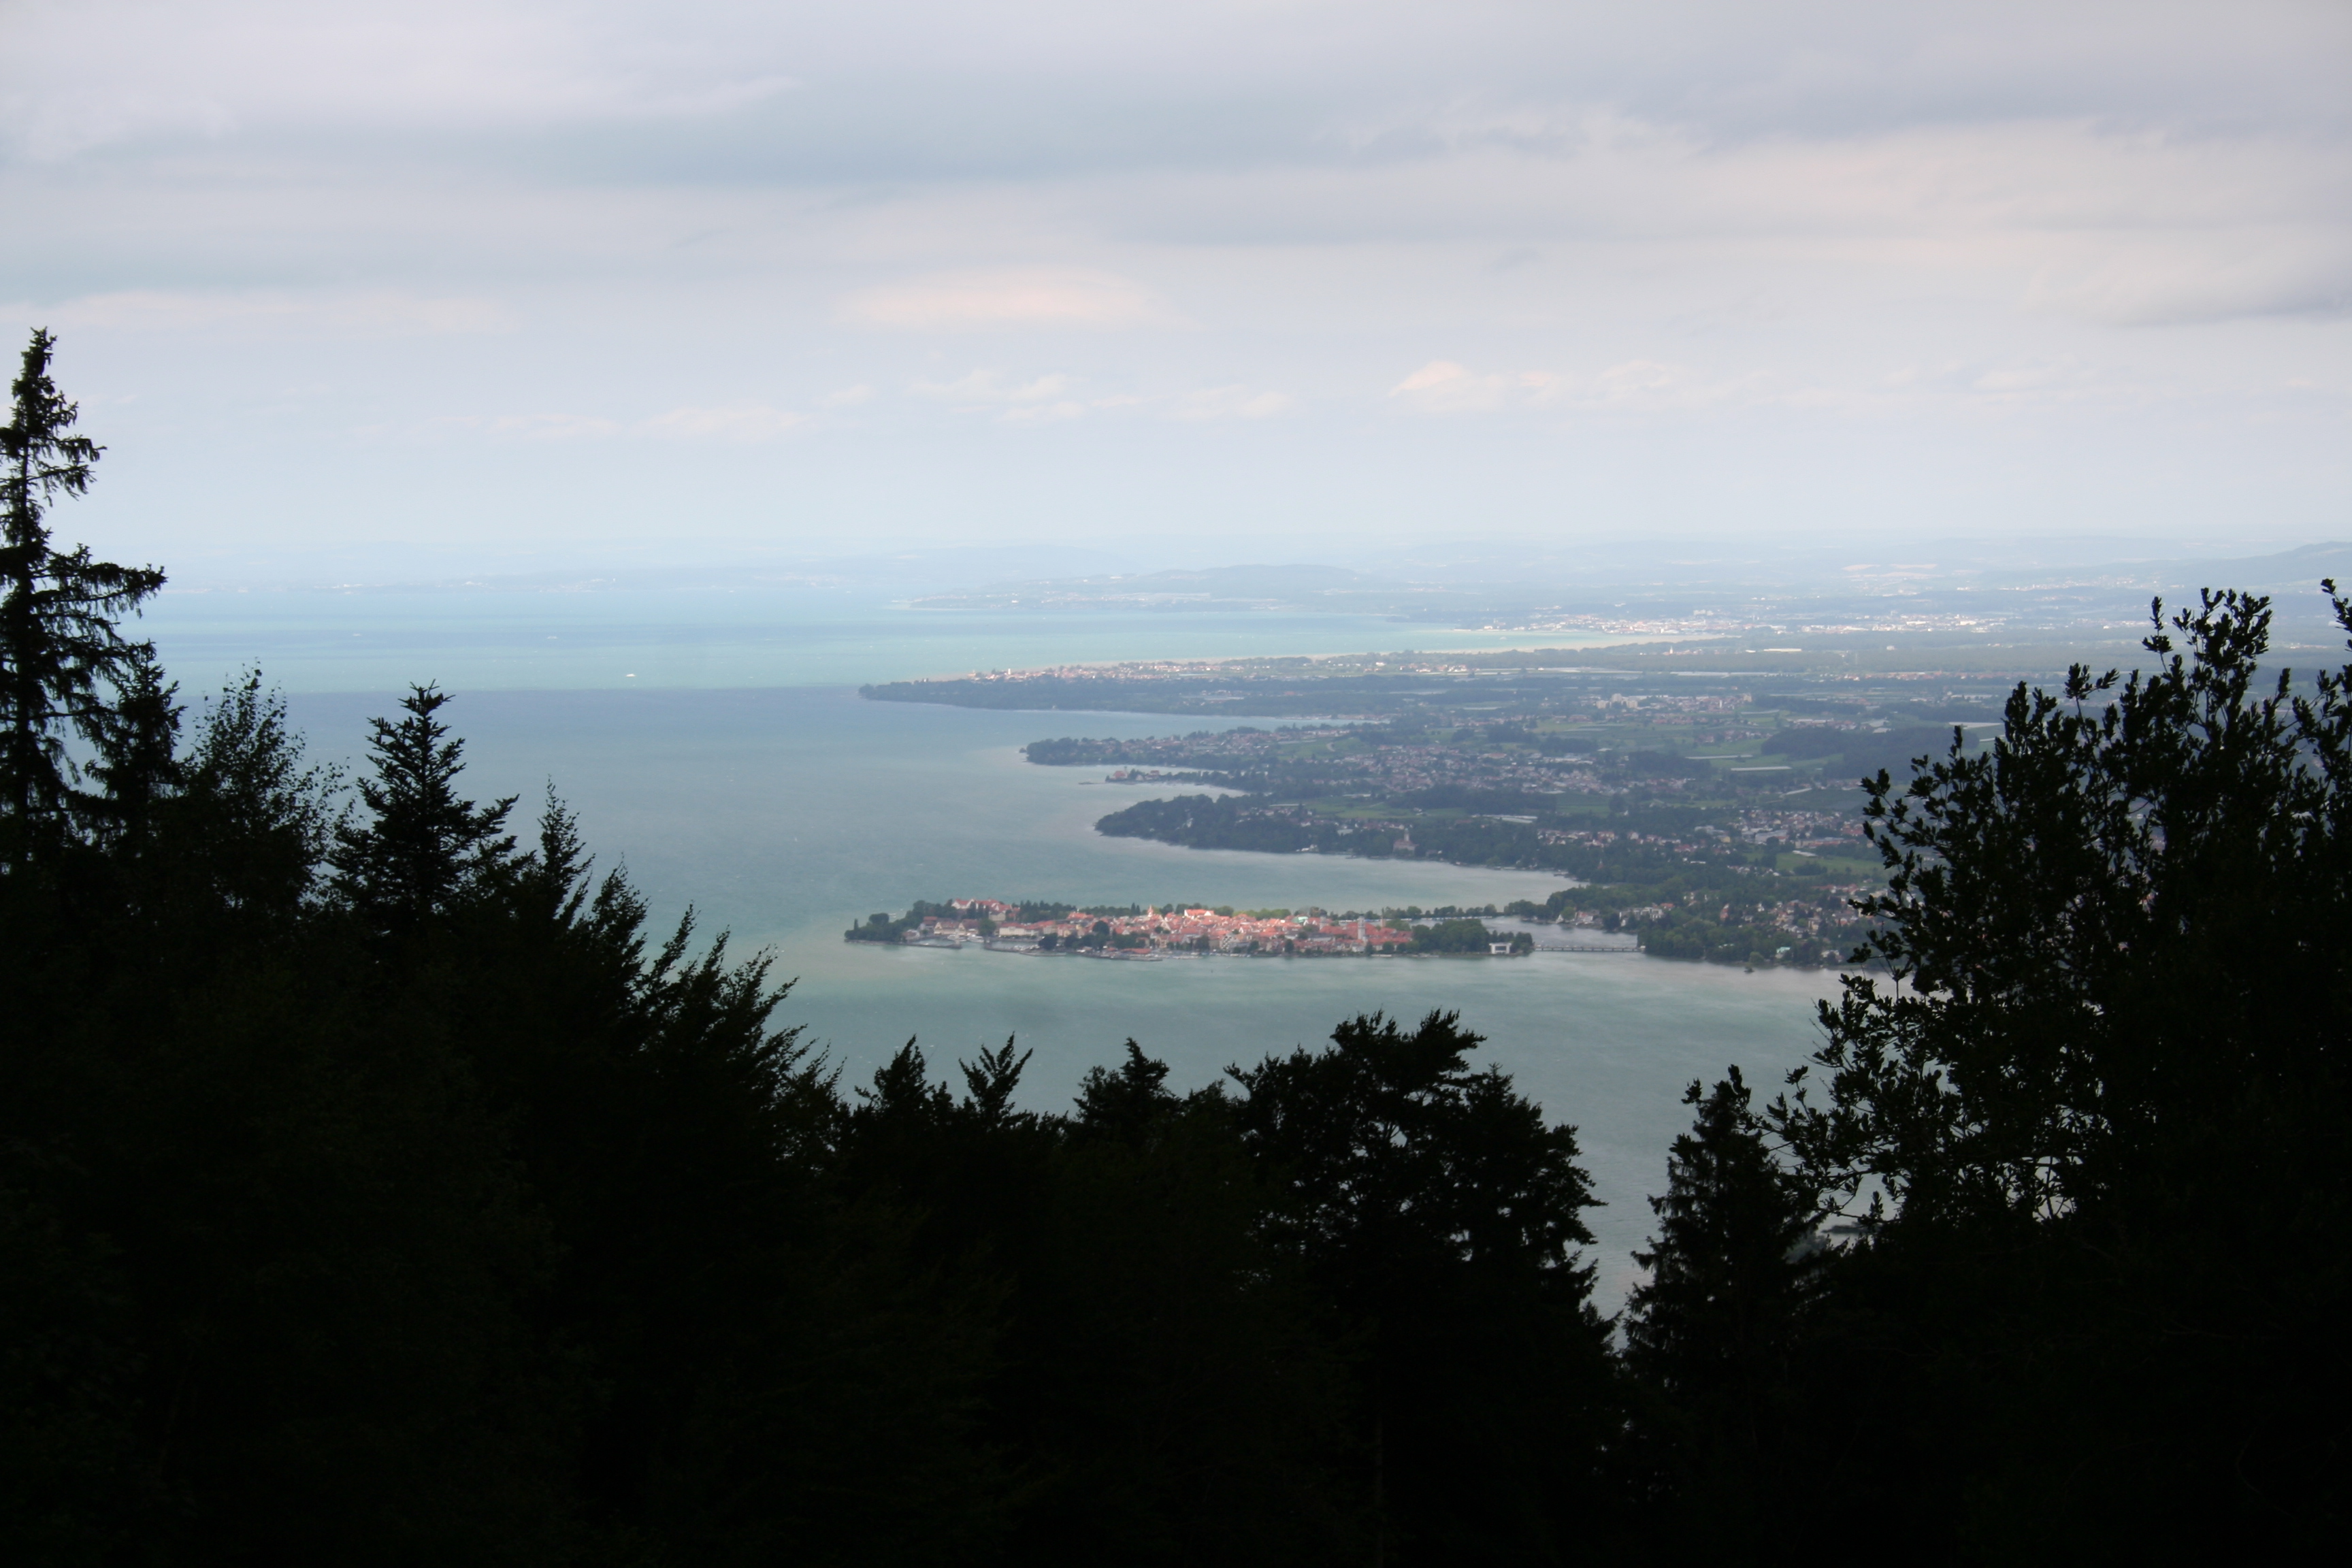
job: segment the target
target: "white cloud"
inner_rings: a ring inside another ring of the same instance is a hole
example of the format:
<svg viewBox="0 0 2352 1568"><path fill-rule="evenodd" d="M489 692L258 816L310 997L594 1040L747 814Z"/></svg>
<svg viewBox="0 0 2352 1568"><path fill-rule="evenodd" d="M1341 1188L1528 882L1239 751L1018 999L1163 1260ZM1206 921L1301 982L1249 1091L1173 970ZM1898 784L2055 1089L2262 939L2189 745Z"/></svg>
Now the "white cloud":
<svg viewBox="0 0 2352 1568"><path fill-rule="evenodd" d="M858 291L840 301L841 316L862 325L923 331L963 331L1007 328L1054 328L1111 329L1178 324L1181 319L1156 292L1135 281L1108 273L1080 269L1024 268L928 277Z"/></svg>
<svg viewBox="0 0 2352 1568"><path fill-rule="evenodd" d="M0 0L0 206L26 215L0 260L2 315L72 331L65 373L125 452L101 501L209 539L375 506L386 530L500 534L536 527L499 496L565 496L537 510L633 528L645 498L694 486L711 530L771 528L777 499L752 464L679 463L674 441L791 440L806 516L866 516L913 535L976 515L1074 538L1120 507L1360 537L1419 527L1432 496L1492 523L1559 515L1560 453L1583 441L1580 510L1741 528L1768 492L1811 527L1942 505L1950 526L2041 518L2336 518L2352 476L2341 393L2352 358L2352 132L2340 89L2352 8L2323 0L2241 0L2228 7L2127 0L1747 1L1217 0L1120 7L1088 0L885 0L836 7L712 0L421 0L373 9L302 0ZM446 407L540 411L460 422L486 482L457 489L422 463L353 488L339 432L418 433ZM1034 456L937 439L940 424L1056 424ZM233 460L277 489L201 502L164 481ZM1227 463L1201 462L1198 421L1255 421ZM1693 456L1670 465L1617 433L1655 427ZM1356 440L1366 408L1392 410L1390 440ZM1769 440L1728 415L1771 409ZM833 421L856 440L801 441Z"/></svg>
<svg viewBox="0 0 2352 1568"><path fill-rule="evenodd" d="M1609 367L1583 382L1564 386L1567 403L1580 409L1650 412L1696 410L1727 405L1787 401L1788 394L1769 378L1759 374L1712 375L1685 365L1637 359Z"/></svg>
<svg viewBox="0 0 2352 1568"><path fill-rule="evenodd" d="M1017 424L1037 424L1059 422L1082 417L1088 412L1087 405L1070 399L1059 399L1050 403L1030 404L1006 409L1001 416L1004 422Z"/></svg>
<svg viewBox="0 0 2352 1568"><path fill-rule="evenodd" d="M0 66L0 135L34 159L47 160L140 139L290 127L400 127L434 131L709 117L772 99L797 85L768 49L744 55L737 29L662 25L650 9L552 0L413 0L394 8L318 5L303 0L22 0L9 6L10 69Z"/></svg>
<svg viewBox="0 0 2352 1568"><path fill-rule="evenodd" d="M1907 366L1885 377L1876 393L1881 398L1899 403L1940 397L1981 408L2054 408L2061 405L2144 405L2167 397L2170 389L2130 372L2095 365L2070 353L1998 362L1954 361L1933 366Z"/></svg>
<svg viewBox="0 0 2352 1568"><path fill-rule="evenodd" d="M1510 374L1480 374L1452 361L1431 361L1390 389L1389 396L1402 398L1424 412L1444 414L1494 411L1515 406L1531 406L1548 403L1558 395L1562 379L1549 372L1530 371Z"/></svg>
<svg viewBox="0 0 2352 1568"><path fill-rule="evenodd" d="M2040 268L2025 292L2026 303L2123 326L2165 326L2276 315L2338 316L2352 312L2352 237L2307 224L2294 226L2251 226L2147 236L2140 246L2077 247Z"/></svg>
<svg viewBox="0 0 2352 1568"><path fill-rule="evenodd" d="M961 413L992 412L1002 423L1039 424L1060 422L1083 417L1091 407L1117 406L1133 400L1122 396L1084 401L1072 395L1079 379L1062 374L1043 374L1027 381L1001 382L992 371L976 370L950 384L919 381L912 389L918 395L949 404Z"/></svg>
<svg viewBox="0 0 2352 1568"><path fill-rule="evenodd" d="M614 440L638 438L677 441L766 442L782 437L805 422L802 415L757 403L718 406L682 406L648 417L628 422L606 416L566 413L446 416L427 421L427 428L472 430L499 440L537 443Z"/></svg>

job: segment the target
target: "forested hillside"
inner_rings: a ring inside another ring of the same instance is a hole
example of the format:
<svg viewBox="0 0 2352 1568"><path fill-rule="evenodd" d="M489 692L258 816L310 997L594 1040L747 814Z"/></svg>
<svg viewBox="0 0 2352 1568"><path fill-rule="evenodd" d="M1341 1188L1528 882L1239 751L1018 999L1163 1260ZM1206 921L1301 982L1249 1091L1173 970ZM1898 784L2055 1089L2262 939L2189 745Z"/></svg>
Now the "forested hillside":
<svg viewBox="0 0 2352 1568"><path fill-rule="evenodd" d="M625 876L598 872L566 808L468 800L448 695L421 687L373 727L362 777L316 768L261 677L186 700L124 626L163 576L53 544L50 508L87 489L100 455L51 382L43 334L16 380L0 498L0 1555L21 1563L677 1563L2015 1562L2315 1557L2344 1535L2352 947L2352 670L2259 685L2269 605L2228 594L2158 626L2153 673L2012 695L1995 746L1872 785L1867 823L1889 878L1865 910L1886 975L1850 980L1812 1068L1786 1087L1694 1083L1639 1290L1614 1324L1596 1312L1576 1108L1533 1105L1454 1017L1345 1019L1316 1051L1235 1038L1225 1080L1179 1094L1146 1049L1113 1043L1066 1109L1025 1101L1017 1041L935 1063L918 1042L856 1085L803 1044L768 968L683 924L656 932Z"/></svg>

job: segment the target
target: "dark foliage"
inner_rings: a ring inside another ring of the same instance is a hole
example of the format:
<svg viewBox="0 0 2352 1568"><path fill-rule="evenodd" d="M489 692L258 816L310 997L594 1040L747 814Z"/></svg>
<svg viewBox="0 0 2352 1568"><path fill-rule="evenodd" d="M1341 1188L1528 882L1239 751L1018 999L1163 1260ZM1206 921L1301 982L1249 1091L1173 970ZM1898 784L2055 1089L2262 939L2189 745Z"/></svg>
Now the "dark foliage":
<svg viewBox="0 0 2352 1568"><path fill-rule="evenodd" d="M1134 1040L1058 1114L1031 1108L1015 1041L978 1050L943 1082L913 1040L853 1094L777 1015L789 989L683 921L664 937L625 876L594 873L572 816L551 795L528 844L508 833L512 801L473 804L432 688L382 721L352 807L255 674L186 715L147 650L114 628L161 578L50 549L45 508L87 485L91 459L35 336L7 430L0 921L0 1555L31 1564L692 1563L1762 1562L1844 1556L1962 1563L2319 1557L2345 1535L2352 939L2352 670L2263 679L2268 604L2216 595L2148 639L2155 668L2011 697L1997 742L1871 785L1871 834L1891 874L1867 943L1891 978L1849 978L1813 1068L1760 1109L1737 1071L1690 1100L1618 1355L1591 1302L1590 1188L1573 1128L1549 1121L1447 1013L1408 1027L1375 1014L1186 1096Z"/></svg>
<svg viewBox="0 0 2352 1568"><path fill-rule="evenodd" d="M1378 1014L1344 1023L1323 1052L1297 1051L1231 1074L1244 1093L1238 1113L1248 1145L1282 1184L1273 1233L1316 1285L1330 1331L1355 1347L1355 1413L1376 1531L1398 1562L1541 1563L1573 1554L1598 1503L1586 1473L1606 1417L1605 1326L1588 1303L1592 1272L1573 1249L1592 1240L1580 1215L1592 1202L1572 1127L1549 1124L1497 1068L1470 1072L1464 1058L1481 1042L1451 1015L1432 1014L1410 1033Z"/></svg>
<svg viewBox="0 0 2352 1568"><path fill-rule="evenodd" d="M493 887L514 857L514 840L503 832L513 797L480 808L456 795L463 747L436 715L449 698L431 686L419 686L402 700L403 719L372 721L373 776L360 780L359 790L367 815L363 822L338 824L327 861L333 868L335 891L359 918L379 930L403 934L456 913L460 904Z"/></svg>
<svg viewBox="0 0 2352 1568"><path fill-rule="evenodd" d="M1443 920L1412 927L1412 952L1428 953L1487 954L1496 943L1505 944L1514 955L1532 951L1533 939L1525 932L1505 933L1494 931L1476 919Z"/></svg>
<svg viewBox="0 0 2352 1568"><path fill-rule="evenodd" d="M1659 1500L1663 1536L1684 1555L1752 1553L1784 1499L1804 1484L1803 1458L1790 1443L1797 1356L1822 1290L1828 1257L1815 1230L1822 1215L1816 1194L1780 1159L1751 1104L1751 1091L1736 1067L1709 1091L1694 1080L1684 1101L1698 1108L1692 1131L1675 1139L1668 1159L1668 1192L1649 1201L1659 1226L1650 1251L1633 1255L1651 1276L1629 1296L1625 1322L1625 1364L1639 1386L1635 1438L1626 1457L1633 1488Z"/></svg>
<svg viewBox="0 0 2352 1568"><path fill-rule="evenodd" d="M1884 773L1870 784L1870 834L1891 872L1887 894L1864 903L1889 982L1857 974L1822 1012L1826 1047L1759 1120L1735 1084L1706 1099L1666 1203L1655 1281L1637 1302L1632 1357L1655 1391L1647 1437L1673 1457L1670 1518L1709 1521L1749 1556L1802 1556L1757 1510L1791 1480L1780 1454L1844 1454L1852 1524L1945 1562L2173 1557L2195 1547L2298 1558L2345 1530L2342 1336L2352 1198L2340 1152L2352 1110L2343 1030L2352 987L2347 830L2352 819L2352 709L2342 671L2299 690L2287 671L2261 677L2271 613L2263 599L2213 593L2149 637L2153 667L2127 679L2075 669L2060 694L2017 689L1990 752L1954 743L1902 785ZM1809 1291L1765 1260L1812 1201L1846 1208L1852 1236ZM1692 1383L1692 1352L1755 1389L1716 1415ZM1742 1362L1743 1331L1686 1331L1748 1298L1766 1333ZM1715 1281L1696 1318L1688 1287ZM1748 1464L1726 1446L1757 1433Z"/></svg>
<svg viewBox="0 0 2352 1568"><path fill-rule="evenodd" d="M154 786L145 773L169 753L170 697L153 667L152 645L124 640L116 624L162 588L163 573L93 561L86 545L66 552L54 549L45 514L57 498L85 494L103 449L87 437L72 434L79 408L59 393L48 373L55 342L45 330L33 333L12 386L11 419L0 431L0 774L5 784L0 851L12 865L55 847L72 818ZM95 796L78 788L81 777L68 747L76 737L98 751L115 791Z"/></svg>

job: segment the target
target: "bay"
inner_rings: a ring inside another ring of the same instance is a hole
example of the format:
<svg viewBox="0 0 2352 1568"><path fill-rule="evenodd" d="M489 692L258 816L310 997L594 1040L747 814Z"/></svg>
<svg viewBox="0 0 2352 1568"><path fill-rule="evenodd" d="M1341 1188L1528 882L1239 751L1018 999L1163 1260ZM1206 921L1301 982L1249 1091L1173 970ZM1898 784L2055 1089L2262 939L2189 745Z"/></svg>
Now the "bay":
<svg viewBox="0 0 2352 1568"><path fill-rule="evenodd" d="M1834 990L1833 977L1809 972L1757 973L1612 954L1541 953L1525 958L1228 958L1128 963L845 943L841 931L870 912L901 910L917 897L1054 897L1081 903L1199 901L1248 908L1504 902L1545 895L1561 883L1540 874L1334 858L1189 850L1094 834L1094 818L1136 796L1087 771L1027 765L1017 747L1049 732L1146 735L1166 728L1163 716L992 712L866 701L838 687L748 690L469 692L444 710L468 740L469 783L484 795L516 794L531 811L551 782L580 814L591 846L627 868L667 922L692 902L707 935L730 931L740 952L765 948L793 989L782 1010L858 1084L912 1036L940 1074L1010 1036L1033 1052L1022 1099L1034 1108L1066 1108L1086 1068L1116 1060L1127 1037L1171 1064L1176 1087L1206 1085L1232 1064L1321 1041L1343 1017L1377 1010L1408 1021L1445 1009L1488 1038L1478 1058L1501 1064L1554 1117L1577 1123L1602 1208L1592 1216L1603 1303L1621 1300L1650 1218L1643 1197L1662 1188L1666 1145L1688 1122L1682 1086L1737 1061L1765 1085L1814 1047L1811 1003ZM295 714L323 753L350 754L379 698L311 695L295 699Z"/></svg>
<svg viewBox="0 0 2352 1568"><path fill-rule="evenodd" d="M1343 910L1540 899L1562 884L1538 873L1318 857L1194 851L1094 834L1096 818L1140 796L1091 771L1029 766L1018 747L1049 735L1142 736L1201 723L1152 715L986 711L861 700L847 681L1064 662L1333 651L1438 641L1425 628L1308 616L1143 612L1051 617L929 613L818 595L716 597L425 595L192 595L152 617L168 668L195 694L251 662L282 685L318 758L357 763L369 716L387 713L406 680L437 679L457 695L444 713L468 742L467 784L481 798L514 794L531 815L551 784L581 816L587 840L606 864L624 864L666 923L692 905L706 936L729 931L737 952L764 950L793 989L779 1019L800 1026L855 1086L913 1036L940 1074L1010 1036L1032 1052L1023 1099L1034 1108L1065 1108L1087 1067L1114 1062L1128 1037L1169 1063L1180 1089L1212 1083L1229 1065L1322 1041L1343 1017L1376 1010L1412 1023L1432 1010L1454 1011L1550 1116L1576 1123L1602 1208L1592 1215L1601 1303L1612 1310L1632 1282L1671 1139L1688 1123L1682 1087L1737 1061L1766 1087L1816 1046L1812 1005L1836 984L1817 972L1757 973L1612 954L1543 953L1522 959L1219 959L1129 963L847 944L845 926L919 899L976 896Z"/></svg>

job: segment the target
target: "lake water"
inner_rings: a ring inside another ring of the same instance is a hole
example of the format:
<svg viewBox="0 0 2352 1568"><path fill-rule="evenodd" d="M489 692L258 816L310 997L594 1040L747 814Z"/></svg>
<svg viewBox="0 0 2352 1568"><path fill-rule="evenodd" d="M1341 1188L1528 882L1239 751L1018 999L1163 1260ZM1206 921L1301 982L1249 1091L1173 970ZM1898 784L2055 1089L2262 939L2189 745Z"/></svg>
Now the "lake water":
<svg viewBox="0 0 2352 1568"><path fill-rule="evenodd" d="M1835 989L1824 974L1729 970L1609 954L1544 953L1523 959L1234 959L1116 963L844 943L845 926L919 898L972 896L1348 909L1540 899L1562 884L1544 875L1318 857L1193 851L1093 834L1092 821L1139 795L1087 770L1034 768L1018 757L1023 742L1061 733L1136 736L1167 731L1167 717L980 711L860 700L848 682L974 668L1114 658L1360 650L1403 642L1393 624L1307 616L1127 614L1045 618L940 616L814 595L760 597L756 615L714 599L356 595L168 604L150 624L185 690L202 690L249 659L283 682L317 756L352 760L401 680L436 679L459 695L445 713L468 742L469 781L481 797L517 793L532 811L550 780L579 812L590 844L608 861L623 861L665 920L692 902L707 930L774 952L779 974L797 979L782 1016L806 1027L858 1082L911 1034L941 1069L1012 1034L1035 1053L1024 1086L1032 1105L1066 1105L1080 1074L1133 1037L1186 1088L1211 1081L1229 1064L1322 1039L1343 1016L1379 1009L1411 1021L1434 1007L1454 1010L1551 1116L1576 1122L1603 1207L1593 1215L1604 1305L1622 1297L1672 1137L1688 1124L1682 1087L1736 1060L1765 1086L1813 1048L1812 1002Z"/></svg>
<svg viewBox="0 0 2352 1568"><path fill-rule="evenodd" d="M1360 616L1170 609L1040 614L912 610L873 593L753 586L724 588L523 592L502 589L166 592L143 621L177 674L193 685L258 657L289 690L396 690L411 680L436 679L450 689L755 688L865 683L1055 663L1527 646L1530 636L1451 628ZM1586 637L1543 633L1544 646L1571 646Z"/></svg>

